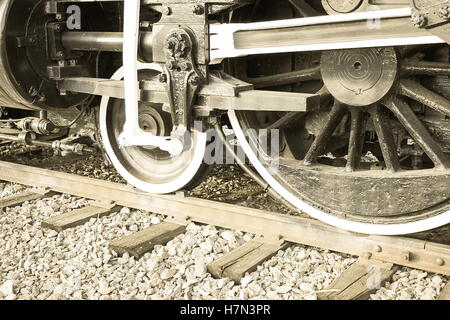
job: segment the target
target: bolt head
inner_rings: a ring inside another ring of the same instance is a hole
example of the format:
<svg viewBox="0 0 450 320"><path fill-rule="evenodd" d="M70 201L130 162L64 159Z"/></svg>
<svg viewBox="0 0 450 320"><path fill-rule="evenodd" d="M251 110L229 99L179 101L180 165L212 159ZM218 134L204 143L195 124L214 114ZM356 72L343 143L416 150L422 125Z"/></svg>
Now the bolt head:
<svg viewBox="0 0 450 320"><path fill-rule="evenodd" d="M175 70L177 66L176 62L172 60L170 62L169 60L166 64L166 65L169 70Z"/></svg>
<svg viewBox="0 0 450 320"><path fill-rule="evenodd" d="M414 26L418 28L422 28L426 26L427 24L427 18L424 16L416 12L416 13L413 14L411 20Z"/></svg>
<svg viewBox="0 0 450 320"><path fill-rule="evenodd" d="M193 13L197 15L203 15L205 11L204 7L201 5L195 5L193 9Z"/></svg>
<svg viewBox="0 0 450 320"><path fill-rule="evenodd" d="M436 260L436 264L439 266L443 266L445 263L445 261L441 258L437 258Z"/></svg>
<svg viewBox="0 0 450 320"><path fill-rule="evenodd" d="M163 83L167 83L168 79L167 74L163 73L162 72L159 76L159 82Z"/></svg>
<svg viewBox="0 0 450 320"><path fill-rule="evenodd" d="M362 257L368 260L370 260L372 256L372 253L370 252L364 252L362 255Z"/></svg>
<svg viewBox="0 0 450 320"><path fill-rule="evenodd" d="M181 70L186 71L187 71L191 70L191 66L192 67L190 63L188 62L182 62L180 66Z"/></svg>
<svg viewBox="0 0 450 320"><path fill-rule="evenodd" d="M441 8L438 13L439 17L446 20L450 20L450 8L449 6L445 6Z"/></svg>
<svg viewBox="0 0 450 320"><path fill-rule="evenodd" d="M193 75L189 80L189 84L193 86L198 86L200 83L200 77L197 75Z"/></svg>
<svg viewBox="0 0 450 320"><path fill-rule="evenodd" d="M169 7L164 7L163 12L164 15L169 16L172 14L172 9Z"/></svg>

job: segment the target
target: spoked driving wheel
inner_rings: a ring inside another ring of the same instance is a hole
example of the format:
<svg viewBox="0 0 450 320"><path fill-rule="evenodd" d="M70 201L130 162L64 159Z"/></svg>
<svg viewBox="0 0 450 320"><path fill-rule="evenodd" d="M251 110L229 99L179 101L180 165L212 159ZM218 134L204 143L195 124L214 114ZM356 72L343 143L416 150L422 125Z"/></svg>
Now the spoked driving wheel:
<svg viewBox="0 0 450 320"><path fill-rule="evenodd" d="M108 156L118 172L132 185L144 191L157 194L169 193L194 187L207 174L209 167L204 163L203 158L206 150L207 138L206 133L193 130L191 136L191 145L190 149L176 156L172 156L167 152L156 147L140 146L122 147L119 143L125 120L125 100L103 97L100 112L100 123L102 139ZM146 131L158 136L169 136L173 128L170 113L164 111L161 104L140 103L139 108L139 124L142 130ZM159 65L148 64L140 67L139 78L151 78L159 75L161 71ZM122 69L119 69L112 79L123 79Z"/></svg>
<svg viewBox="0 0 450 320"><path fill-rule="evenodd" d="M320 108L303 113L280 113L230 112L229 117L238 138L247 155L260 174L277 192L298 209L322 221L351 231L374 234L406 234L430 229L450 222L450 124L449 49L447 45L397 48L376 48L329 51L316 54L285 55L278 60L287 70L281 75L274 74L260 58L247 58L236 71L251 65L252 74L236 75L258 84L276 78L280 86L271 89L304 92L320 92L322 100ZM254 135L246 133L268 128L281 130L280 155L271 161L262 161L271 156ZM307 77L294 79L293 74L302 74L302 69ZM260 12L270 10L270 3L266 2ZM321 73L310 74L317 67ZM274 160L280 164L273 168ZM254 67L261 66L255 74ZM278 57L265 57L272 60Z"/></svg>

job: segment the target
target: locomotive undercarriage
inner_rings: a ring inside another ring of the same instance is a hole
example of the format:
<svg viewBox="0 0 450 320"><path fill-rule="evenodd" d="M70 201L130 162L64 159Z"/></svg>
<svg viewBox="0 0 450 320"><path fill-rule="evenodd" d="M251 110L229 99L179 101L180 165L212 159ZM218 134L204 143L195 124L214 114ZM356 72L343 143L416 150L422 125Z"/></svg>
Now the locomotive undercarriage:
<svg viewBox="0 0 450 320"><path fill-rule="evenodd" d="M252 165L267 184L292 206L330 224L356 232L378 234L404 234L430 229L450 222L450 80L450 38L447 34L450 6L448 1L390 1L222 0L187 1L177 0L112 1L55 1L7 0L1 4L1 69L0 101L5 113L0 124L0 138L53 147L62 152L84 153L103 148L116 168L129 183L147 192L168 193L195 186L210 169L203 160L209 141L206 131L218 123L222 126L230 124ZM278 129L280 154L274 159L257 137L246 133ZM100 140L95 129L74 129L74 122L97 113ZM71 114L65 124L54 124L51 115Z"/></svg>

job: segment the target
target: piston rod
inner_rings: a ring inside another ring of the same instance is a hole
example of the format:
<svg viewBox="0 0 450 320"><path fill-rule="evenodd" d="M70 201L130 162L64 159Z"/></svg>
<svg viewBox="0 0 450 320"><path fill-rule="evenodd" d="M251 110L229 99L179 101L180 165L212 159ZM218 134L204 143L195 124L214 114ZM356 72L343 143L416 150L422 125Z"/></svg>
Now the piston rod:
<svg viewBox="0 0 450 320"><path fill-rule="evenodd" d="M68 31L62 33L61 41L64 47L69 50L80 51L94 51L117 52L123 52L123 32L90 32ZM141 32L139 35L139 58L147 62L152 62L152 43L153 37L152 32Z"/></svg>

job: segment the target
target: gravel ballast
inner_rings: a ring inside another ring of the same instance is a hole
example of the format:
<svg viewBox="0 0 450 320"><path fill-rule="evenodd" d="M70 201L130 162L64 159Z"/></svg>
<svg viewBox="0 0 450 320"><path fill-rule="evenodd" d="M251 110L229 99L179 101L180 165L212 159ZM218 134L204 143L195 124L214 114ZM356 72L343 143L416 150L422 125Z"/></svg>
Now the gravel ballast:
<svg viewBox="0 0 450 320"><path fill-rule="evenodd" d="M241 284L225 279L214 279L206 270L206 265L216 259L253 238L250 234L194 224L189 225L186 232L163 246L158 246L139 260L127 255L120 257L108 249L109 242L163 221L164 217L156 214L142 212L127 208L109 216L91 220L82 226L59 233L41 228L41 221L86 205L87 200L65 195L59 195L24 203L20 206L5 209L0 214L0 299L245 299L317 299L317 294L322 291L356 259L345 255L297 245L282 251L242 279ZM272 199L236 166L216 166L205 180L188 195L287 214L296 214ZM435 299L447 281L446 277L402 267L393 277L391 281L371 295L372 300L411 299ZM49 156L45 153L25 154L16 162L120 183L124 182L114 169L106 165L102 158L95 156L67 159ZM24 186L11 183L0 183L0 199L26 190ZM432 241L438 235L440 240L449 238L447 231L419 234L417 237Z"/></svg>
<svg viewBox="0 0 450 320"><path fill-rule="evenodd" d="M91 220L82 226L59 233L41 228L41 220L87 205L87 200L65 195L59 195L28 202L13 208L6 208L0 216L0 299L248 299L317 299L317 294L323 290L356 259L348 256L301 246L294 246L280 252L274 257L258 267L256 271L246 275L239 284L227 279L214 279L206 270L206 265L219 257L253 238L250 234L191 223L187 228L187 232L175 238L164 246L158 246L139 260L127 255L120 257L108 249L109 242L162 221L162 216L124 208L109 216ZM405 269L394 275L393 282L372 295L372 299L434 299L447 280L443 276L429 275L420 271ZM9 195L11 190L19 188L12 184L4 184L0 194Z"/></svg>

